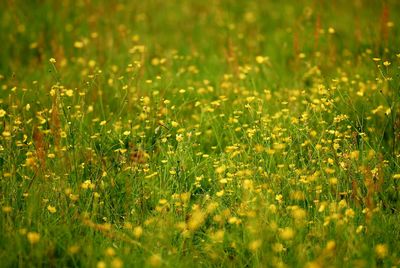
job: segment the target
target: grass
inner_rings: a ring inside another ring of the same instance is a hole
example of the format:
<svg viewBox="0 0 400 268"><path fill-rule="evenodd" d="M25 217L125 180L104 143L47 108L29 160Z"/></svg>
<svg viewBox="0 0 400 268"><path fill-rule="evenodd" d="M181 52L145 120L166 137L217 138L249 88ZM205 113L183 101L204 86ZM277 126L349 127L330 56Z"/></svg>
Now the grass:
<svg viewBox="0 0 400 268"><path fill-rule="evenodd" d="M263 1L99 1L8 1L0 2L0 121L0 263L2 267L198 267L400 267L399 187L400 65L400 5L395 1Z"/></svg>

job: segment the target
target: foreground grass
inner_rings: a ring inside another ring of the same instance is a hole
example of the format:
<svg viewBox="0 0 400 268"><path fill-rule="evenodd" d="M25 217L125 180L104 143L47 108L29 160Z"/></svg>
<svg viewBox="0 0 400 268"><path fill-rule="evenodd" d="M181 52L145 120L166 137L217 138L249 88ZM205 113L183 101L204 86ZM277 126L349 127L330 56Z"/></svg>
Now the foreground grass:
<svg viewBox="0 0 400 268"><path fill-rule="evenodd" d="M0 175L0 263L2 267L29 266L115 267L150 266L190 267L194 266L315 267L372 267L377 266L396 267L400 265L399 188L399 118L400 6L394 1L372 3L364 1L347 2L290 1L285 4L226 0L209 2L187 1L131 1L115 3L111 1L40 1L9 1L0 4L1 43L0 58Z"/></svg>

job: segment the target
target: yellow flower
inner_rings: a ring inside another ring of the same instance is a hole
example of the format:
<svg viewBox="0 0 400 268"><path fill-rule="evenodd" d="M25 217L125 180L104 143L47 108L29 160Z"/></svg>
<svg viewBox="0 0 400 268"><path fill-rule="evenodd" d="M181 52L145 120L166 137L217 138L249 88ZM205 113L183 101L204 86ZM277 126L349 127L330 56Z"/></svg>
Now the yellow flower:
<svg viewBox="0 0 400 268"><path fill-rule="evenodd" d="M386 257L388 254L388 248L386 244L377 244L375 247L375 252L378 258L382 259Z"/></svg>
<svg viewBox="0 0 400 268"><path fill-rule="evenodd" d="M220 230L216 231L217 232L211 234L210 237L214 242L218 243L222 243L224 238L224 234L225 234L224 230Z"/></svg>
<svg viewBox="0 0 400 268"><path fill-rule="evenodd" d="M2 109L0 109L0 118L5 116L6 115L6 111Z"/></svg>
<svg viewBox="0 0 400 268"><path fill-rule="evenodd" d="M159 267L161 264L162 260L160 255L159 254L155 254L153 255L149 258L149 262L150 266L155 267Z"/></svg>
<svg viewBox="0 0 400 268"><path fill-rule="evenodd" d="M96 267L99 268L106 268L107 266L106 262L102 261L100 261L98 262Z"/></svg>
<svg viewBox="0 0 400 268"><path fill-rule="evenodd" d="M350 158L353 159L358 159L359 157L359 152L357 149L356 151L352 151L350 154Z"/></svg>
<svg viewBox="0 0 400 268"><path fill-rule="evenodd" d="M72 255L78 253L80 249L81 248L77 245L70 245L72 246L68 247L68 253Z"/></svg>
<svg viewBox="0 0 400 268"><path fill-rule="evenodd" d="M114 268L121 268L123 267L123 263L121 259L119 258L114 258L111 263L111 267Z"/></svg>
<svg viewBox="0 0 400 268"><path fill-rule="evenodd" d="M326 248L324 248L328 251L333 251L336 247L336 242L332 240L329 240L327 243Z"/></svg>
<svg viewBox="0 0 400 268"><path fill-rule="evenodd" d="M116 254L115 250L111 247L107 247L109 248L106 248L104 254L107 256L112 257L116 255Z"/></svg>
<svg viewBox="0 0 400 268"><path fill-rule="evenodd" d="M54 58L50 58L49 61L49 62L54 64L55 62L56 64L56 60Z"/></svg>
<svg viewBox="0 0 400 268"><path fill-rule="evenodd" d="M32 243L32 245L38 243L40 239L40 234L36 232L28 232L27 234L27 238L31 245Z"/></svg>
<svg viewBox="0 0 400 268"><path fill-rule="evenodd" d="M82 48L83 48L84 44L83 42L79 41L75 41L74 43L74 47L79 49Z"/></svg>
<svg viewBox="0 0 400 268"><path fill-rule="evenodd" d="M262 244L262 240L260 239L256 239L258 240L255 240L249 243L249 249L252 251L256 251L260 248Z"/></svg>
<svg viewBox="0 0 400 268"><path fill-rule="evenodd" d="M353 209L349 208L350 209L346 209L345 214L347 217L352 218L355 216L355 213Z"/></svg>
<svg viewBox="0 0 400 268"><path fill-rule="evenodd" d="M67 89L69 90L65 90L67 91L65 92L68 97L72 97L74 95L74 91L71 89Z"/></svg>
<svg viewBox="0 0 400 268"><path fill-rule="evenodd" d="M306 211L304 209L300 208L297 208L292 211L292 217L296 220L303 220L307 215Z"/></svg>
<svg viewBox="0 0 400 268"><path fill-rule="evenodd" d="M305 267L308 268L320 268L322 267L321 264L320 264L316 261L312 261L314 262L308 262Z"/></svg>
<svg viewBox="0 0 400 268"><path fill-rule="evenodd" d="M226 170L226 166L224 165L217 167L215 171L216 171L217 174L221 174Z"/></svg>
<svg viewBox="0 0 400 268"><path fill-rule="evenodd" d="M133 229L133 234L137 239L141 237L143 233L143 228L140 226L138 226Z"/></svg>
<svg viewBox="0 0 400 268"><path fill-rule="evenodd" d="M12 211L12 207L8 206L4 206L3 208L2 206L2 211L5 213L10 213Z"/></svg>
<svg viewBox="0 0 400 268"><path fill-rule="evenodd" d="M220 190L222 191L219 191L215 194L219 197L222 197L224 194L224 190Z"/></svg>
<svg viewBox="0 0 400 268"><path fill-rule="evenodd" d="M201 211L195 211L192 215L192 216L188 222L188 224L187 226L189 230L193 230L193 231L199 228L203 223L206 215Z"/></svg>
<svg viewBox="0 0 400 268"><path fill-rule="evenodd" d="M88 180L84 181L81 185L81 188L84 189L93 189L95 188L95 184L90 181L92 180Z"/></svg>
<svg viewBox="0 0 400 268"><path fill-rule="evenodd" d="M181 134L176 134L176 141L179 142L183 141L183 135Z"/></svg>
<svg viewBox="0 0 400 268"><path fill-rule="evenodd" d="M294 236L295 234L293 229L289 227L287 227L283 229L282 230L280 234L280 237L284 240L291 240Z"/></svg>
<svg viewBox="0 0 400 268"><path fill-rule="evenodd" d="M155 66L159 65L160 63L160 59L158 58L154 58L151 60L151 64Z"/></svg>
<svg viewBox="0 0 400 268"><path fill-rule="evenodd" d="M281 202L283 199L283 195L282 194L278 194L275 196L275 200L279 202Z"/></svg>
<svg viewBox="0 0 400 268"><path fill-rule="evenodd" d="M268 57L261 56L257 56L256 58L256 62L259 64L262 64L268 61Z"/></svg>
<svg viewBox="0 0 400 268"><path fill-rule="evenodd" d="M282 246L284 245L280 243L276 243L272 245L272 248L274 252L279 253L285 250L284 246Z"/></svg>
<svg viewBox="0 0 400 268"><path fill-rule="evenodd" d="M48 205L47 209L49 212L53 214L56 213L57 210L54 206Z"/></svg>

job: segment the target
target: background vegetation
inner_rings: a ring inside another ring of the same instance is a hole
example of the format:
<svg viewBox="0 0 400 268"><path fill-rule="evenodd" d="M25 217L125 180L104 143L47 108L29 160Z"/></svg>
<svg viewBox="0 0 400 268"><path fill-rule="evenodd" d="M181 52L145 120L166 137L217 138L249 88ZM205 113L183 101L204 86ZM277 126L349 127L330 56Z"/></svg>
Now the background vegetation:
<svg viewBox="0 0 400 268"><path fill-rule="evenodd" d="M399 126L400 3L396 1L310 1L239 1L227 0L205 1L95 1L29 1L7 0L0 2L0 252L0 266L5 267L135 267L150 266L173 267L217 266L258 267L396 267L400 265L399 188Z"/></svg>

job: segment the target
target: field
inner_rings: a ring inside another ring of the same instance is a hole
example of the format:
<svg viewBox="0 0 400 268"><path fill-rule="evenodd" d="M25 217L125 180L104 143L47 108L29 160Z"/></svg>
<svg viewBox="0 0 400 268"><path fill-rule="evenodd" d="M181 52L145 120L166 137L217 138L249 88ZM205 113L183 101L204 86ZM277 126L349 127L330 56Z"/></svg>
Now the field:
<svg viewBox="0 0 400 268"><path fill-rule="evenodd" d="M207 1L149 0L143 1L61 0L5 0L0 2L0 267L299 267L400 267L400 2L395 0L268 1L211 0Z"/></svg>

